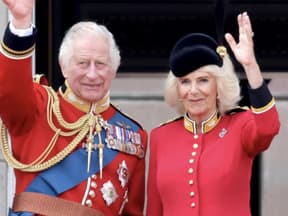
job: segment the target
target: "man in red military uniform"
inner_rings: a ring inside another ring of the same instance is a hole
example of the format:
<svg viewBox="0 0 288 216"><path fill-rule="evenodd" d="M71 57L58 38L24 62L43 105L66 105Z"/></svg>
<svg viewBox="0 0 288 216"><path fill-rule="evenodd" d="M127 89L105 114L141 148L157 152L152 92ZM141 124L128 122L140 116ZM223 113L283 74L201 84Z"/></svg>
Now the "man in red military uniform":
<svg viewBox="0 0 288 216"><path fill-rule="evenodd" d="M115 76L120 63L120 53L112 35L104 26L91 22L80 22L71 27L65 36L61 45L59 55L59 61L65 82L57 92L42 83L41 79L32 81L32 53L35 47L36 29L31 23L34 0L3 0L14 17L7 27L1 44L0 61L0 116L3 122L1 126L1 145L3 154L8 163L14 168L16 179L16 192L13 205L8 215L131 215L143 215L145 179L145 155L147 140L147 133L138 123L124 114L110 103L109 94L111 83ZM12 145L11 150L8 144L9 134Z"/></svg>

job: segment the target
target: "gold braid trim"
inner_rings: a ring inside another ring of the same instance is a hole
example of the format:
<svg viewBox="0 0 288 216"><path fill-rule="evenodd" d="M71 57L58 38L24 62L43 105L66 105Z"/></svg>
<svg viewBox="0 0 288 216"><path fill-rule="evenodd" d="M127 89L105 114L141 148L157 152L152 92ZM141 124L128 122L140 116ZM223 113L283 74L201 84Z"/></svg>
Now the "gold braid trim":
<svg viewBox="0 0 288 216"><path fill-rule="evenodd" d="M0 125L1 143L1 149L4 157L9 165L14 168L26 172L38 172L49 168L53 166L61 161L72 152L83 139L89 131L89 125L95 121L96 117L90 113L85 114L75 122L71 123L66 122L63 117L61 113L59 104L59 100L54 90L50 87L45 87L47 91L48 95L47 112L47 120L50 127L55 133L53 137L47 147L36 160L28 164L24 164L17 160L12 154L9 148L8 140L7 131L3 123ZM66 137L74 135L77 134L73 140L60 152L50 159L46 161L49 154L55 145L60 135ZM68 131L64 131L56 127L52 120L54 114L61 127Z"/></svg>
<svg viewBox="0 0 288 216"><path fill-rule="evenodd" d="M259 108L252 107L252 111L257 114L263 113L264 112L268 110L274 106L275 104L275 100L273 97L270 102L264 106Z"/></svg>
<svg viewBox="0 0 288 216"><path fill-rule="evenodd" d="M4 51L9 55L14 56L12 57L16 57L29 56L35 49L36 45L34 44L33 46L26 50L22 50L20 51L14 50L5 45L3 41L1 42L1 46L3 50Z"/></svg>

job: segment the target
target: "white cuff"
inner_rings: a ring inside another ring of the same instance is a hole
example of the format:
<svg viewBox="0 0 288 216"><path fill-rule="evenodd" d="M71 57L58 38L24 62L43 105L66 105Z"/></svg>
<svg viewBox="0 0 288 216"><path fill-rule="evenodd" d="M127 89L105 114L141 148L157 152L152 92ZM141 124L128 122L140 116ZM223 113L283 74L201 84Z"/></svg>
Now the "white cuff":
<svg viewBox="0 0 288 216"><path fill-rule="evenodd" d="M12 33L20 37L22 37L29 36L33 34L33 25L31 24L29 28L23 29L16 29L12 22L9 23L9 28Z"/></svg>

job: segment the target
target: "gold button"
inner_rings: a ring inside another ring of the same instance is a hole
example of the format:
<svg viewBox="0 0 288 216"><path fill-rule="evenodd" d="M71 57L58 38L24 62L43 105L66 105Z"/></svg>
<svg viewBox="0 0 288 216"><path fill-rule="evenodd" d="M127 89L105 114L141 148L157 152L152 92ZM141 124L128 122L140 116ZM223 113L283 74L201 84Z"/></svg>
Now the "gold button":
<svg viewBox="0 0 288 216"><path fill-rule="evenodd" d="M189 168L189 173L192 174L194 170L192 169L194 168Z"/></svg>
<svg viewBox="0 0 288 216"><path fill-rule="evenodd" d="M189 180L189 185L193 185L194 181L193 180Z"/></svg>
<svg viewBox="0 0 288 216"><path fill-rule="evenodd" d="M97 186L97 183L92 181L91 183L91 187L94 188L98 187Z"/></svg>
<svg viewBox="0 0 288 216"><path fill-rule="evenodd" d="M196 133L194 136L194 139L198 139L199 137Z"/></svg>
<svg viewBox="0 0 288 216"><path fill-rule="evenodd" d="M93 204L91 200L86 200L85 204L87 205L85 206L92 207Z"/></svg>
<svg viewBox="0 0 288 216"><path fill-rule="evenodd" d="M97 177L95 174L91 176L93 178L91 179L96 179Z"/></svg>
<svg viewBox="0 0 288 216"><path fill-rule="evenodd" d="M191 207L193 208L197 205L194 203L195 202L191 203Z"/></svg>
<svg viewBox="0 0 288 216"><path fill-rule="evenodd" d="M194 159L190 159L189 162L191 164L193 164L194 163Z"/></svg>
<svg viewBox="0 0 288 216"><path fill-rule="evenodd" d="M193 143L193 148L196 149L200 146L196 143L194 145Z"/></svg>
<svg viewBox="0 0 288 216"><path fill-rule="evenodd" d="M95 191L91 190L89 192L89 196L93 198L95 197Z"/></svg>
<svg viewBox="0 0 288 216"><path fill-rule="evenodd" d="M197 153L196 152L192 152L192 156L196 156Z"/></svg>
<svg viewBox="0 0 288 216"><path fill-rule="evenodd" d="M191 191L193 192L190 192L190 196L193 197L195 196L195 192Z"/></svg>

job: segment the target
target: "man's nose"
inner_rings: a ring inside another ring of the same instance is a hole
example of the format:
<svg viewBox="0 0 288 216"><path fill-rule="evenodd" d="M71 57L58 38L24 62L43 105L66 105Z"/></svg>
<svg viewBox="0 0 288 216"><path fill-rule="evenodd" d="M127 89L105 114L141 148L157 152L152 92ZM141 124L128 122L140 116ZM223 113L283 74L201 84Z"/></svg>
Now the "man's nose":
<svg viewBox="0 0 288 216"><path fill-rule="evenodd" d="M94 64L90 64L87 72L86 75L88 78L93 79L97 78L99 74L98 73L96 66Z"/></svg>

